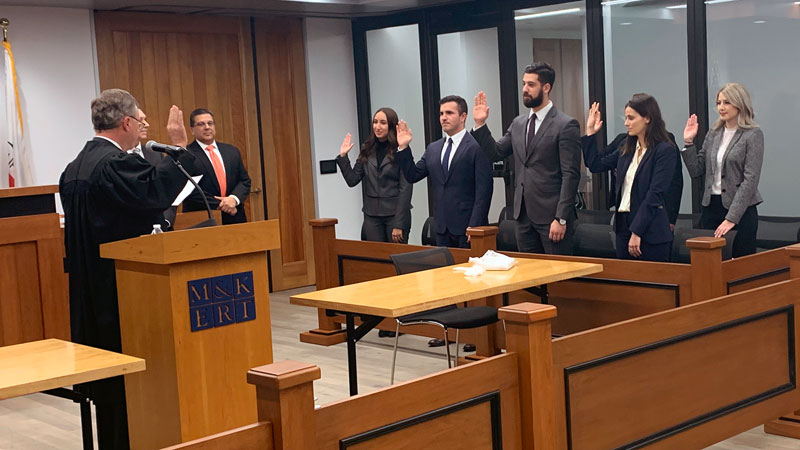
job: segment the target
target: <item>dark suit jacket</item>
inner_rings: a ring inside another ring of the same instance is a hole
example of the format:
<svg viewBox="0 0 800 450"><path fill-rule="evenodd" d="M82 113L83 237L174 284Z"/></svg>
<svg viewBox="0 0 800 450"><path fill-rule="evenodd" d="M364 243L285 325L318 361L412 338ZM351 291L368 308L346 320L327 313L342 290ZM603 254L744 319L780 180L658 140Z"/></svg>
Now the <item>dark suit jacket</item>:
<svg viewBox="0 0 800 450"><path fill-rule="evenodd" d="M513 153L515 174L514 211L514 218L518 220L523 200L528 217L534 224L549 224L557 217L571 221L576 218L575 205L580 177L580 128L576 120L559 111L553 106L540 125L532 141L526 146L526 133L528 114L524 114L515 118L505 134L498 142L494 140L487 126L483 126L473 131L473 135L490 160L497 161L504 159Z"/></svg>
<svg viewBox="0 0 800 450"><path fill-rule="evenodd" d="M227 195L235 195L241 202L237 209L236 215L222 214L223 224L238 223L246 222L246 217L244 209L244 203L250 191L251 180L243 164L239 150L234 146L224 143L216 142L221 155L226 174ZM212 197L220 195L220 187L211 162L205 150L194 140L186 149L197 158L197 167L204 176L198 184L205 193L212 209L218 207L219 201ZM195 192L184 201L184 211L190 211L205 210L205 206L200 195Z"/></svg>
<svg viewBox="0 0 800 450"><path fill-rule="evenodd" d="M401 173L400 168L396 161L392 162L387 155L382 160L379 167L374 151L367 159L366 164L357 161L352 168L348 156L337 156L336 161L348 186L352 187L361 182L362 186L363 211L366 215L383 217L392 216L392 228L407 230L411 227L411 205L412 187Z"/></svg>
<svg viewBox="0 0 800 450"><path fill-rule="evenodd" d="M488 213L493 189L491 164L479 147L477 143L470 133L466 133L457 149L445 178L441 160L445 137L428 145L421 159L415 165L410 148L397 152L396 159L407 180L412 184L428 176L433 191L434 203L434 219L437 233L444 233L447 229L453 235L465 235L467 227L488 225Z"/></svg>
<svg viewBox="0 0 800 450"><path fill-rule="evenodd" d="M676 166L670 186L665 195L665 204L667 211L670 224L675 224L679 214L681 201L683 193L683 172L680 158L676 158ZM620 149L628 135L627 133L621 133L605 148L603 153L607 154ZM615 200L615 195L611 191L609 202L611 206L616 205ZM616 172L612 170L612 178L614 185L616 182ZM669 133L672 142L675 143L674 135Z"/></svg>
<svg viewBox="0 0 800 450"><path fill-rule="evenodd" d="M676 165L677 153L674 144L670 142L659 142L653 150L648 150L644 155L635 174L631 190L630 221L630 231L641 237L642 241L651 244L658 244L672 241L673 237L669 227L669 220L665 203L665 196L670 186ZM583 136L582 140L584 159L587 166L593 173L602 172L616 168L618 174L615 189L616 205L620 204L624 179L633 157L633 153L622 155L619 149L601 157L597 153L596 136ZM624 232L617 227L616 232ZM620 224L617 220L615 227Z"/></svg>
<svg viewBox="0 0 800 450"><path fill-rule="evenodd" d="M156 152L152 150L147 149L143 144L141 149L145 159L151 164L155 166L155 165L159 164L165 155L162 153ZM171 206L163 212L164 219L168 222L168 229L171 229L174 224L177 211L177 207Z"/></svg>

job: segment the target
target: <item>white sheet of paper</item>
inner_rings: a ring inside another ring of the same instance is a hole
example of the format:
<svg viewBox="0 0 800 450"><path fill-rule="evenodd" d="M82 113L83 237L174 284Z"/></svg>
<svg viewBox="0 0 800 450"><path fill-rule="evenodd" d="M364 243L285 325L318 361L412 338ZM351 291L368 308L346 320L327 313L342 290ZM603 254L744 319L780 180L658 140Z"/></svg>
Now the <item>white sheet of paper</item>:
<svg viewBox="0 0 800 450"><path fill-rule="evenodd" d="M187 180L187 182L185 186L182 190L178 195L175 200L172 204L172 206L176 206L180 205L185 198L196 188L191 182ZM203 174L192 177L195 182L199 183L199 182L203 176Z"/></svg>

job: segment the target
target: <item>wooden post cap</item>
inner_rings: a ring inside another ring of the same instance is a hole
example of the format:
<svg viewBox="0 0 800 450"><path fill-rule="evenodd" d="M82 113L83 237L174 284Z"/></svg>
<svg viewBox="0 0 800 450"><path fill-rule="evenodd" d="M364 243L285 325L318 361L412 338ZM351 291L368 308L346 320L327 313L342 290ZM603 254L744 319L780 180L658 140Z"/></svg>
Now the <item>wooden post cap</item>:
<svg viewBox="0 0 800 450"><path fill-rule="evenodd" d="M469 236L490 236L498 234L499 230L498 227L492 226L482 226L478 227L471 227L467 228L466 233Z"/></svg>
<svg viewBox="0 0 800 450"><path fill-rule="evenodd" d="M709 237L696 237L687 240L685 245L689 248L698 249L712 249L724 247L727 241L723 238Z"/></svg>
<svg viewBox="0 0 800 450"><path fill-rule="evenodd" d="M800 243L796 244L794 244L790 246L785 247L787 253L789 257L800 257Z"/></svg>
<svg viewBox="0 0 800 450"><path fill-rule="evenodd" d="M321 377L321 370L316 365L288 360L278 362L250 369L247 374L247 380L249 384L274 388L280 390L295 386L301 384L311 382Z"/></svg>
<svg viewBox="0 0 800 450"><path fill-rule="evenodd" d="M502 320L506 320L511 322L530 323L552 319L557 316L557 309L555 306L537 303L524 302L503 307L498 310L498 318Z"/></svg>
<svg viewBox="0 0 800 450"><path fill-rule="evenodd" d="M338 223L338 219L334 218L317 218L309 220L309 224L313 227L319 227L332 226Z"/></svg>

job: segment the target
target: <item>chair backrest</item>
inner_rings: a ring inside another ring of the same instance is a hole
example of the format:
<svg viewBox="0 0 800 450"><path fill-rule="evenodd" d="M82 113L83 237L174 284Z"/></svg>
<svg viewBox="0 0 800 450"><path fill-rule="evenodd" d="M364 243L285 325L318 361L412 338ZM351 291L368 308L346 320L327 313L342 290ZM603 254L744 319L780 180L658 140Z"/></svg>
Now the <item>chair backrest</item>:
<svg viewBox="0 0 800 450"><path fill-rule="evenodd" d="M690 263L690 252L685 243L687 239L698 237L713 237L715 230L698 229L688 228L677 228L676 226L671 258L671 262L680 263ZM729 260L732 256L732 247L736 234L736 230L731 230L724 236L726 243L722 250L722 260Z"/></svg>
<svg viewBox="0 0 800 450"><path fill-rule="evenodd" d="M577 210L578 222L580 223L601 224L605 224L607 225L611 223L611 220L614 215L614 211L602 210L596 210L581 209Z"/></svg>
<svg viewBox="0 0 800 450"><path fill-rule="evenodd" d="M422 245L436 245L434 232L435 228L435 223L433 217L428 217L424 223L422 229L421 241Z"/></svg>
<svg viewBox="0 0 800 450"><path fill-rule="evenodd" d="M390 257L395 266L397 275L416 272L429 269L453 265L454 261L449 249L445 247L435 247L435 248L423 250L400 254L390 255Z"/></svg>
<svg viewBox="0 0 800 450"><path fill-rule="evenodd" d="M800 241L800 217L758 216L758 227L756 239L756 244L758 248L769 249L779 248L790 245Z"/></svg>

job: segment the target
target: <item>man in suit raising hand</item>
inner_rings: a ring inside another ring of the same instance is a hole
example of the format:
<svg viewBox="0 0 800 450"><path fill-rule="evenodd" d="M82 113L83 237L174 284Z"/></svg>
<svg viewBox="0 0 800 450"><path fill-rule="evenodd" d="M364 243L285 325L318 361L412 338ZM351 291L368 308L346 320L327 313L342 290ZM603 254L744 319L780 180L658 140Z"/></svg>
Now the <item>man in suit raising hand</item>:
<svg viewBox="0 0 800 450"><path fill-rule="evenodd" d="M531 110L515 118L505 134L499 141L495 141L485 124L489 111L484 92L479 92L475 99L473 114L475 125L471 133L491 161L499 161L513 154L515 171L514 216L517 222L516 236L519 250L525 252L571 255L573 251L573 239L576 223L575 200L579 184L581 153L579 122L554 108L549 96L555 80L555 70L546 63L535 63L525 68L523 76L523 104Z"/></svg>
<svg viewBox="0 0 800 450"><path fill-rule="evenodd" d="M216 207L223 212L222 219L223 224L241 223L246 222L246 215L241 204L250 192L251 180L243 164L239 149L232 145L215 142L216 131L213 113L209 110L200 108L193 111L190 115L190 122L191 132L195 139L186 149L198 159L197 166L203 170L204 175L199 184L209 198L209 203L212 207ZM184 211L204 210L205 206L201 198L195 194L184 200Z"/></svg>
<svg viewBox="0 0 800 450"><path fill-rule="evenodd" d="M404 121L400 121L397 128L398 151L395 157L408 183L414 183L428 176L433 191L434 203L434 217L437 246L469 248L466 228L488 225L488 213L493 188L490 162L483 153L475 140L464 128L467 115L467 105L465 100L458 96L446 96L440 100L440 123L445 136L429 145L420 160L415 164L408 146L412 137L411 132Z"/></svg>

